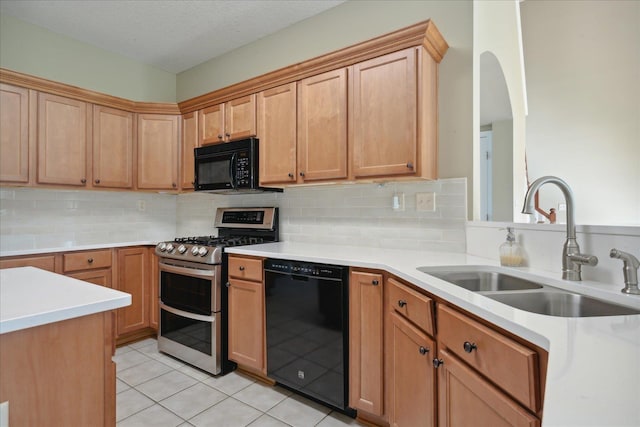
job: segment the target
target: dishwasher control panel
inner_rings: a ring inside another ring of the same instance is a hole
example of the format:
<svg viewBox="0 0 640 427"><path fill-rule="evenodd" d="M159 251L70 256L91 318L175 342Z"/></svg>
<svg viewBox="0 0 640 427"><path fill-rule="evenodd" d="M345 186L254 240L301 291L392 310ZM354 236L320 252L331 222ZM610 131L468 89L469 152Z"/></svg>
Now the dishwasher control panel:
<svg viewBox="0 0 640 427"><path fill-rule="evenodd" d="M264 270L283 274L316 277L334 279L342 279L346 267L338 266L305 262L288 260L270 259L266 259L264 265Z"/></svg>

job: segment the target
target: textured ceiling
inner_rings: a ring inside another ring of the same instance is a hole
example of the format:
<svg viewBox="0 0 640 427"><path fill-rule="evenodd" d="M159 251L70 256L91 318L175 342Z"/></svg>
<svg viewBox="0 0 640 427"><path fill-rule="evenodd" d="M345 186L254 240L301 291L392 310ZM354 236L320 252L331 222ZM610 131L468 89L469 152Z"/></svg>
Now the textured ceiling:
<svg viewBox="0 0 640 427"><path fill-rule="evenodd" d="M342 3L345 0L181 0L84 0L48 0L1 0L0 13L10 15L22 20L98 47L174 73L178 73L243 45L247 44Z"/></svg>

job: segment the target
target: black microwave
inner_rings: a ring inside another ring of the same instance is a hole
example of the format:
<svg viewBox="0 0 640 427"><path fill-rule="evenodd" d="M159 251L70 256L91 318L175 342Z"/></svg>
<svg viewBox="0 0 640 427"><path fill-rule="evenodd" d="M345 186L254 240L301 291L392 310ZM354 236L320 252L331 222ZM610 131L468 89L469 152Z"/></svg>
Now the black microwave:
<svg viewBox="0 0 640 427"><path fill-rule="evenodd" d="M267 188L259 186L259 141L255 137L241 140L210 145L194 149L195 165L194 170L195 174L194 187L195 191L200 191L220 193L230 193L272 191L283 191L279 188Z"/></svg>

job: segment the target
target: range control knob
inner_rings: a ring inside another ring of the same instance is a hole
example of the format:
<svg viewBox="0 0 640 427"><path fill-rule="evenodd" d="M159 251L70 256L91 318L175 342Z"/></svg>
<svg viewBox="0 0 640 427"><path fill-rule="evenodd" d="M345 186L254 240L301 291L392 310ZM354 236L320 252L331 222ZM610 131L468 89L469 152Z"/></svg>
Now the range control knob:
<svg viewBox="0 0 640 427"><path fill-rule="evenodd" d="M198 254L202 257L203 257L208 253L208 249L205 247L200 247L198 251Z"/></svg>
<svg viewBox="0 0 640 427"><path fill-rule="evenodd" d="M167 247L166 243L162 242L158 244L157 247L159 251L164 252L166 251Z"/></svg>
<svg viewBox="0 0 640 427"><path fill-rule="evenodd" d="M178 252L181 254L183 254L187 251L187 247L181 244L178 248Z"/></svg>
<svg viewBox="0 0 640 427"><path fill-rule="evenodd" d="M166 247L166 251L169 252L173 252L175 248L172 243L168 243Z"/></svg>
<svg viewBox="0 0 640 427"><path fill-rule="evenodd" d="M191 250L191 254L194 256L197 256L199 252L199 247L194 245Z"/></svg>

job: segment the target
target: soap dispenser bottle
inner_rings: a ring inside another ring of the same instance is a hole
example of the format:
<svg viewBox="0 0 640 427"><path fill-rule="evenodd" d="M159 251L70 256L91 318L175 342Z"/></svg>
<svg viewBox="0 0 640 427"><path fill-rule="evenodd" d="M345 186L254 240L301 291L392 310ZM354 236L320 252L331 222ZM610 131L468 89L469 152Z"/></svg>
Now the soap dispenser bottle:
<svg viewBox="0 0 640 427"><path fill-rule="evenodd" d="M502 266L506 266L515 267L522 265L523 261L523 252L521 247L516 241L514 233L512 227L507 227L507 235L506 240L499 248L500 262Z"/></svg>

